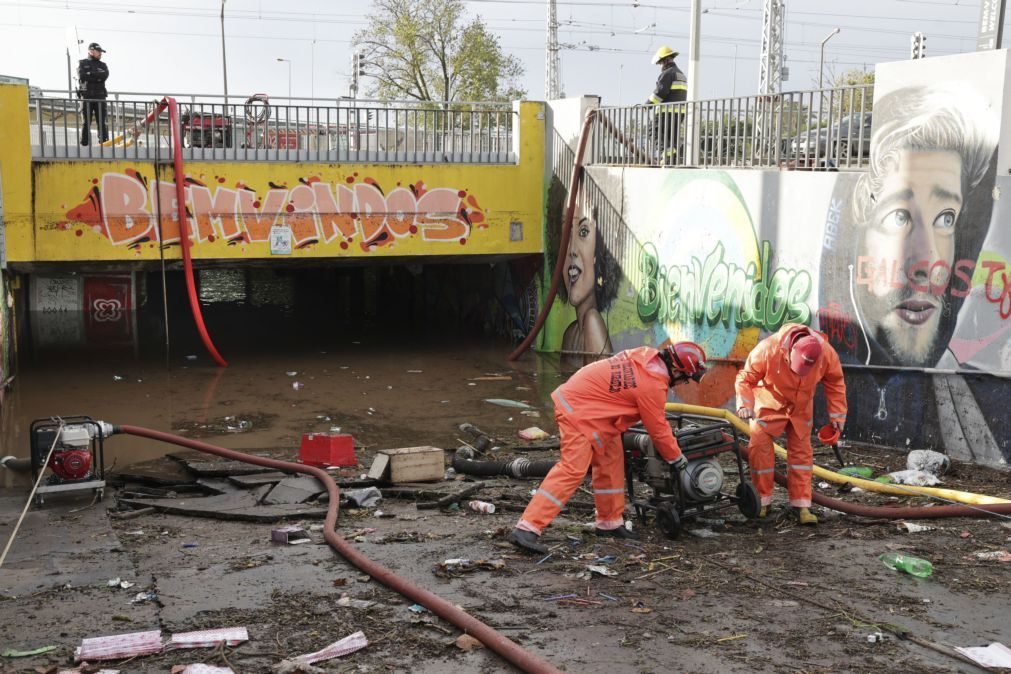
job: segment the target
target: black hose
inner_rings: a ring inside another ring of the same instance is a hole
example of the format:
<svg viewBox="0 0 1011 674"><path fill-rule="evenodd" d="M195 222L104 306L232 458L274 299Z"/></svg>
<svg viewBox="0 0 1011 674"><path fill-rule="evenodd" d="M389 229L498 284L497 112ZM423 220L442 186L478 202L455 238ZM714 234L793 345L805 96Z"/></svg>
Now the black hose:
<svg viewBox="0 0 1011 674"><path fill-rule="evenodd" d="M452 464L455 471L462 474L481 476L494 476L503 475L517 478L528 477L545 477L557 461L553 459L531 460L524 458L519 458L512 460L499 460L481 461L473 460L474 450L468 447L462 447L457 449L454 455Z"/></svg>

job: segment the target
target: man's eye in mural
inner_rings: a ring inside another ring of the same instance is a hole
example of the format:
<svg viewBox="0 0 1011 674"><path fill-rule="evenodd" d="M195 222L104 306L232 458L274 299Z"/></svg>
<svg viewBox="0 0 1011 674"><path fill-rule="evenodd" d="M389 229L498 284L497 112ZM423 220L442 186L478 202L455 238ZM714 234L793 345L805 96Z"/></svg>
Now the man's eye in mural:
<svg viewBox="0 0 1011 674"><path fill-rule="evenodd" d="M908 210L904 209L896 209L887 214L882 220L882 224L885 229L903 229L907 227L911 224L912 218Z"/></svg>
<svg viewBox="0 0 1011 674"><path fill-rule="evenodd" d="M946 210L936 217L933 224L935 228L950 230L954 228L956 217L954 210Z"/></svg>

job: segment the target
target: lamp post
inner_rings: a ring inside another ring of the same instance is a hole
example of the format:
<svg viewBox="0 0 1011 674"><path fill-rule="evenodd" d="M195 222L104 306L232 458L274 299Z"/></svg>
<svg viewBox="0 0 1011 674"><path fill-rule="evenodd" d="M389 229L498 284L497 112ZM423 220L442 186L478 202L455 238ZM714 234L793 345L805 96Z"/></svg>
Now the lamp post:
<svg viewBox="0 0 1011 674"><path fill-rule="evenodd" d="M224 98L225 114L227 114L228 98L227 73L227 68L225 44L225 35L224 12L226 0L221 0L221 10L220 14L221 32L222 59L224 92Z"/></svg>
<svg viewBox="0 0 1011 674"><path fill-rule="evenodd" d="M288 66L288 105L291 105L291 60L283 58L277 58L277 62L286 62Z"/></svg>
<svg viewBox="0 0 1011 674"><path fill-rule="evenodd" d="M840 32L840 28L836 26L821 42L820 49L819 72L819 89L823 89L823 74L824 52L826 43L834 36Z"/></svg>

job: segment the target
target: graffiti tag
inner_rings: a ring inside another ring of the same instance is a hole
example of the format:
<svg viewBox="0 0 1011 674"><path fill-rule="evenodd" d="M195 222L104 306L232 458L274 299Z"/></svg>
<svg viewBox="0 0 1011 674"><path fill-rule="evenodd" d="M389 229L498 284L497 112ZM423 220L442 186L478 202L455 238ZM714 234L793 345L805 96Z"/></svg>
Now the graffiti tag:
<svg viewBox="0 0 1011 674"><path fill-rule="evenodd" d="M750 261L745 269L724 259L726 249L719 242L704 261L692 256L690 265L673 265L668 268L660 264L654 244L646 243L641 250L637 266L645 279L637 295L637 311L643 322L670 321L731 325L741 328L756 326L773 332L786 322L809 323L812 311L807 303L812 287L812 280L808 271L772 267L772 242L762 241L760 266Z"/></svg>
<svg viewBox="0 0 1011 674"><path fill-rule="evenodd" d="M984 288L986 299L990 302L998 305L998 310L1002 319L1011 318L1011 275L1004 272L1005 263L992 261L983 261L982 266L989 271ZM1000 288L995 287L994 278L999 275L1000 281Z"/></svg>
<svg viewBox="0 0 1011 674"><path fill-rule="evenodd" d="M857 261L857 274L856 281L857 285L898 288L908 287L915 292L930 293L936 296L943 295L951 284L950 292L953 297L963 298L969 295L972 285L972 274L975 267L975 261L968 259L957 260L953 265L944 260L920 260L911 262L905 269L897 259L875 258L868 256L858 256ZM929 279L928 283L918 279ZM957 285L953 278L959 282Z"/></svg>

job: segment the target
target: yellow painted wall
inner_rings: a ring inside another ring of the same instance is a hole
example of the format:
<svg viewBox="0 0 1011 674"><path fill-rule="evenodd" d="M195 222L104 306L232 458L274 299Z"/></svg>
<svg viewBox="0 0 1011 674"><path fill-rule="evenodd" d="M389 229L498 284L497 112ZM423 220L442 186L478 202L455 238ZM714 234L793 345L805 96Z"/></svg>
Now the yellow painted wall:
<svg viewBox="0 0 1011 674"><path fill-rule="evenodd" d="M544 119L542 103L522 103L519 107L519 165L440 164L436 165L375 164L367 165L267 162L196 162L186 164L189 222L196 235L191 252L196 259L243 259L271 257L270 226L285 225L291 230L292 258L309 258L537 253L542 250ZM134 261L159 259L159 240L169 244L164 255L180 258L179 229L175 214L174 173L171 166L161 167L161 229L159 233L153 162L56 161L35 163L33 170L35 193L35 245L22 260L49 261Z"/></svg>
<svg viewBox="0 0 1011 674"><path fill-rule="evenodd" d="M33 241L31 186L31 158L28 95L28 87L26 82L22 84L0 83L0 178L2 182L6 248L8 260L23 259L31 254Z"/></svg>

